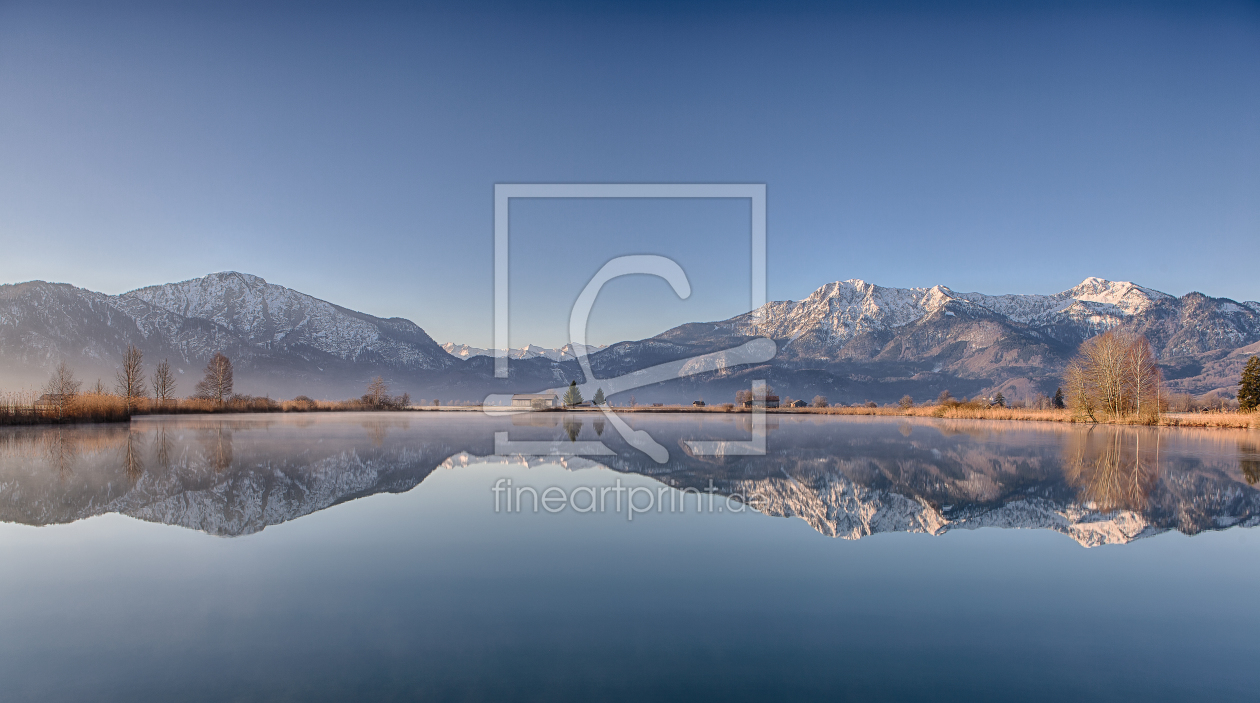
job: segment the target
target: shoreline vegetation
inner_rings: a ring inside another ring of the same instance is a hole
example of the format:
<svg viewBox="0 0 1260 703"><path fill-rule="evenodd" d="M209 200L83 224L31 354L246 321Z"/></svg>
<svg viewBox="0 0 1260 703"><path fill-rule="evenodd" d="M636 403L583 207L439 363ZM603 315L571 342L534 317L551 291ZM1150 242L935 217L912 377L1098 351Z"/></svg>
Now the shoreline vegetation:
<svg viewBox="0 0 1260 703"><path fill-rule="evenodd" d="M1221 401L1205 406L1189 396L1171 396L1163 390L1161 372L1151 347L1144 337L1120 330L1111 330L1085 341L1064 375L1064 384L1052 398L1040 394L1030 402L1007 402L1000 390L991 397L956 399L946 389L933 401L918 404L907 394L896 404L831 405L822 395L809 402L778 397L769 386L736 392L735 402L708 405L701 399L689 405L637 404L631 395L629 405L615 405L617 412L740 413L762 408L770 414L928 417L961 420L995 420L1174 427L1260 429L1260 355L1250 358L1241 376L1237 398L1230 406ZM141 351L129 346L117 373L114 392L107 391L100 380L87 392L66 362L61 361L42 391L0 392L0 425L20 425L125 422L138 415L299 412L414 411L477 411L480 403L432 401L432 406L412 405L409 393L392 396L383 377L373 378L360 398L339 401L317 400L302 395L287 401L234 393L232 362L220 352L211 358L192 398L175 398L176 382L166 359L159 363L150 378L145 376ZM576 381L572 381L559 407L550 403L539 411L597 412L612 406L599 388L590 402L583 399ZM531 403L546 394L525 394Z"/></svg>
<svg viewBox="0 0 1260 703"><path fill-rule="evenodd" d="M277 412L338 412L406 410L412 407L394 403L373 404L359 399L341 401L315 400L302 396L289 400L277 400L266 397L236 396L219 401L201 398L184 398L159 401L149 398L130 398L108 393L82 393L60 402L41 401L41 394L32 392L0 392L0 425L67 424L113 422L125 422L136 416L174 414L264 413Z"/></svg>
<svg viewBox="0 0 1260 703"><path fill-rule="evenodd" d="M1260 413L1215 410L1163 413L1156 422L1143 418L1114 418L1093 420L1075 415L1071 410L991 407L973 406L965 403L954 406L925 405L906 408L895 406L842 406L791 408L770 408L765 411L772 415L828 415L937 418L960 420L999 420L1111 425L1143 425L1173 427L1216 427L1242 429L1260 429ZM749 413L749 408L728 408L722 405L699 408L674 405L652 405L654 406L616 407L617 412ZM575 409L582 411L594 411L598 409L588 407Z"/></svg>
<svg viewBox="0 0 1260 703"><path fill-rule="evenodd" d="M126 422L136 416L178 414L349 412L391 411L410 412L480 411L478 404L414 405L395 402L378 404L359 399L336 401L311 399L304 396L289 400L238 396L219 401L197 398L188 398L159 401L147 398L127 400L116 394L82 393L60 406L39 405L39 394L32 392L14 393L0 393L0 425L27 425ZM863 416L936 418L959 420L994 420L1116 425L1144 425L1170 427L1260 429L1260 412L1213 410L1186 412L1165 412L1152 416L1135 416L1091 419L1069 409L1047 409L987 406L980 402L951 401L908 406L847 406L766 408L769 415L798 415ZM729 403L704 406L655 404L613 406L617 413L679 413L746 414L752 411L751 407ZM600 412L599 407L588 405L531 412Z"/></svg>

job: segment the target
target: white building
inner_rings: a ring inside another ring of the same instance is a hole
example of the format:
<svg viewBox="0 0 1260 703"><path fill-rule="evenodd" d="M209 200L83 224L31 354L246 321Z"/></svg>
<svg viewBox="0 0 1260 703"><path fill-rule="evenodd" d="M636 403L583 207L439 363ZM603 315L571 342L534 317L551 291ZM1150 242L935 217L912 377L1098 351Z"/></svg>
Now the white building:
<svg viewBox="0 0 1260 703"><path fill-rule="evenodd" d="M512 397L512 407L517 408L525 408L535 410L540 410L560 407L560 398L553 392L546 393L524 394L514 394Z"/></svg>

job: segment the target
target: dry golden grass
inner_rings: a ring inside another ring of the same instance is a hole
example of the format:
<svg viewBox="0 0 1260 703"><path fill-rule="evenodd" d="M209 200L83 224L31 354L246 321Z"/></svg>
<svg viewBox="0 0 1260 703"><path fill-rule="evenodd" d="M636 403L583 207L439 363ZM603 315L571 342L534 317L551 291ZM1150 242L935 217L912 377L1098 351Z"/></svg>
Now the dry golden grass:
<svg viewBox="0 0 1260 703"><path fill-rule="evenodd" d="M130 410L122 397L112 394L80 394L60 409L35 407L40 394L30 392L0 392L0 425L47 424L97 422L123 422L135 415L282 412L346 412L388 409L370 406L357 399L345 401L316 400L303 397L283 401L254 397L237 397L220 404L208 399L178 399L162 403L144 398L133 400ZM1069 410L988 407L970 403L954 403L946 405L930 405L905 408L890 406L871 407L853 406L818 408L782 408L768 410L774 414L904 417L929 417L956 420L997 420L1091 424L1090 420L1077 417ZM1260 429L1260 412L1245 413L1222 411L1165 413L1156 421L1127 418L1101 420L1100 424L1131 425L1153 425L1190 428ZM727 403L700 408L684 405L617 407L617 412L742 413L748 410Z"/></svg>
<svg viewBox="0 0 1260 703"><path fill-rule="evenodd" d="M129 405L123 397L112 394L79 394L59 407L39 406L40 393L26 392L0 392L0 425L59 424L81 423L124 422L137 415L170 414L363 411L399 408L377 408L356 399L345 401L315 400L303 397L292 400L278 401L263 397L234 397L221 404L213 400L193 398L178 399L162 402L147 398L134 398Z"/></svg>
<svg viewBox="0 0 1260 703"><path fill-rule="evenodd" d="M1075 416L1071 410L987 407L965 403L960 404L916 406L906 409L893 406L866 407L862 406L850 406L819 408L780 408L767 411L774 414L910 417L929 417L960 420L996 420L1096 424L1091 420ZM1129 425L1154 425L1174 427L1209 428L1260 429L1260 413L1247 413L1219 411L1188 413L1164 413L1158 420L1133 418L1099 419L1098 424ZM618 407L616 412L749 412L745 409L719 405L697 408L687 405Z"/></svg>

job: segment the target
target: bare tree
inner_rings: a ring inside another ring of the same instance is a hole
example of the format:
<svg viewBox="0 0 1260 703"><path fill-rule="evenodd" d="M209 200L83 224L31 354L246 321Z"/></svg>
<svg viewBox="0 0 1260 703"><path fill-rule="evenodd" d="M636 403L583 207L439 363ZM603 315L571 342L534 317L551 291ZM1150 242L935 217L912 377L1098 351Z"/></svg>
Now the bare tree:
<svg viewBox="0 0 1260 703"><path fill-rule="evenodd" d="M129 346L124 354L122 366L116 374L116 389L119 395L124 398L128 411L132 408L136 400L147 395L147 392L142 365L143 356L141 351L133 346Z"/></svg>
<svg viewBox="0 0 1260 703"><path fill-rule="evenodd" d="M816 395L812 401L812 406L816 408L824 408L828 407L828 402L826 397L821 395Z"/></svg>
<svg viewBox="0 0 1260 703"><path fill-rule="evenodd" d="M1144 337L1121 331L1113 330L1083 342L1077 357L1070 362L1064 378L1068 404L1078 415L1097 422L1099 417L1120 418L1135 415L1144 421L1158 421L1162 391L1162 381L1155 357L1149 343Z"/></svg>
<svg viewBox="0 0 1260 703"><path fill-rule="evenodd" d="M48 395L55 406L59 417L61 417L65 409L78 394L81 384L75 377L74 372L65 360L59 363L49 380L45 385L43 392Z"/></svg>
<svg viewBox="0 0 1260 703"><path fill-rule="evenodd" d="M382 377L378 376L368 385L367 392L362 399L365 404L371 407L380 408L387 404L389 400L388 388Z"/></svg>
<svg viewBox="0 0 1260 703"><path fill-rule="evenodd" d="M1133 413L1138 417L1158 420L1160 414L1162 377L1151 346L1145 336L1135 336L1131 340L1126 351L1123 370L1125 394L1131 401Z"/></svg>
<svg viewBox="0 0 1260 703"><path fill-rule="evenodd" d="M227 397L231 397L233 390L233 372L231 363L227 356L221 353L216 353L207 365L203 380L197 383L195 389L195 397L213 400L221 405Z"/></svg>
<svg viewBox="0 0 1260 703"><path fill-rule="evenodd" d="M900 408L904 410L908 410L913 407L914 403L913 399L910 395L906 394L899 400L899 404Z"/></svg>
<svg viewBox="0 0 1260 703"><path fill-rule="evenodd" d="M95 395L106 395L108 391L104 385L102 379L98 378L95 384L89 392Z"/></svg>
<svg viewBox="0 0 1260 703"><path fill-rule="evenodd" d="M152 383L154 395L159 405L164 405L174 398L176 382L168 362L165 359L157 365L152 377Z"/></svg>

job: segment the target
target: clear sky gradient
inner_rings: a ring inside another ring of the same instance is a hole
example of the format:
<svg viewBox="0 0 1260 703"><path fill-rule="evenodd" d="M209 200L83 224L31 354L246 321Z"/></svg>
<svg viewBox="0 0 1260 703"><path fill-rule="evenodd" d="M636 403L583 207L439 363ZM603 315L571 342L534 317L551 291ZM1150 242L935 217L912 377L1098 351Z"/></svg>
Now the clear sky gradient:
<svg viewBox="0 0 1260 703"><path fill-rule="evenodd" d="M797 300L825 282L856 277L889 286L947 286L991 293L1051 293L1093 276L1134 281L1177 295L1194 290L1242 300L1260 300L1260 3L1004 3L754 4L602 3L426 6L193 3L119 5L0 2L0 282L52 279L110 293L227 270L242 270L376 316L408 316L439 340L491 345L493 185L497 182L748 182L768 184L770 298ZM602 260L622 253L670 253L693 276L694 298L678 302L663 282L626 280L608 288L592 317L592 342L650 335L678 322L736 315L748 300L747 208L711 203L535 203L513 209L513 271L513 293L513 344L563 345L569 303Z"/></svg>

